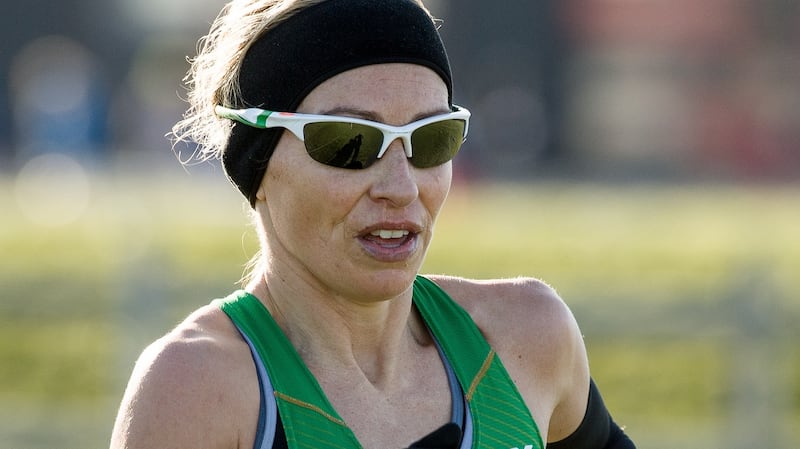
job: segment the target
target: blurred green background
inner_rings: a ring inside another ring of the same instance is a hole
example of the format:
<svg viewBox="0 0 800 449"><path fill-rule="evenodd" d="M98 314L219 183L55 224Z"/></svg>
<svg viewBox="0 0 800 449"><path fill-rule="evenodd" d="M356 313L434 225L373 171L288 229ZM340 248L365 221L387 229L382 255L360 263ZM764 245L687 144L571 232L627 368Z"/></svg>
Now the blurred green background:
<svg viewBox="0 0 800 449"><path fill-rule="evenodd" d="M474 112L468 141L454 162L455 186L440 220L424 271L478 277L536 276L553 285L572 309L584 333L594 375L614 416L643 448L743 448L798 449L800 437L800 135L800 0L505 0L489 4L480 0L429 0L425 2L440 19L454 74L454 100ZM233 290L256 246L246 207L215 163L180 167L165 136L184 110L182 78L198 42L225 1L215 0L30 0L6 3L0 18L0 449L106 447L119 400L138 353L194 309ZM173 148L186 161L196 148L189 144Z"/></svg>
<svg viewBox="0 0 800 449"><path fill-rule="evenodd" d="M591 184L553 181L521 183L457 183L441 216L425 271L480 277L533 275L553 285L573 310L584 332L594 375L616 417L642 447L756 447L795 448L800 440L800 353L797 349L800 283L797 269L800 265L800 190L796 187L750 187L722 185ZM75 197L46 198L49 191L62 189L58 175L40 193L38 204L31 204L22 179L4 178L0 186L0 207L5 211L0 241L0 426L0 448L80 448L105 446L125 381L140 350L197 307L232 290L256 244L244 205L219 173L190 174L177 170L173 173L138 175L87 175L85 209L79 219L55 227L30 218L54 212Z"/></svg>

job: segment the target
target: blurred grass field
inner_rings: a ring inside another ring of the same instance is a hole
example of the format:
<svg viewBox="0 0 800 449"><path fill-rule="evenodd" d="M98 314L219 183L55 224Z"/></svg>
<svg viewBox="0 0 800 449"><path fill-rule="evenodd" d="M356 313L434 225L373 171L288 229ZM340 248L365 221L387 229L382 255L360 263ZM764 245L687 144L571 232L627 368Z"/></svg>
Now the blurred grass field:
<svg viewBox="0 0 800 449"><path fill-rule="evenodd" d="M441 216L424 271L478 277L537 276L554 286L573 310L585 334L594 375L612 411L642 448L753 447L800 448L800 352L796 349L800 328L800 186L653 185L589 184L556 181L519 184L456 184ZM36 198L19 198L23 190L13 176L0 177L0 445L12 449L105 447L122 390L138 352L193 309L231 291L257 246L244 206L220 174L152 173L90 175L82 202L70 196L70 188L53 179ZM68 210L71 202L85 207L75 220L55 224L42 217Z"/></svg>

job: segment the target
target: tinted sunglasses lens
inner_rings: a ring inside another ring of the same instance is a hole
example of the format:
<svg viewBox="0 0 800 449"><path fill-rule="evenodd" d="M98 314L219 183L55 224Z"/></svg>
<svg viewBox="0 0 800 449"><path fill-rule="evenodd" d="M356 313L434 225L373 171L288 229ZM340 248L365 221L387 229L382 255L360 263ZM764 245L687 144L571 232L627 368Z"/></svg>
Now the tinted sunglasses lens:
<svg viewBox="0 0 800 449"><path fill-rule="evenodd" d="M411 138L413 151L411 162L415 167L422 168L434 167L445 163L453 159L463 143L466 123L462 120L452 119L431 123L419 128L413 132Z"/></svg>
<svg viewBox="0 0 800 449"><path fill-rule="evenodd" d="M372 126L342 122L318 122L305 125L304 130L304 140L307 152L314 160L327 165L342 168L356 169L365 168L374 163L383 141L383 133Z"/></svg>

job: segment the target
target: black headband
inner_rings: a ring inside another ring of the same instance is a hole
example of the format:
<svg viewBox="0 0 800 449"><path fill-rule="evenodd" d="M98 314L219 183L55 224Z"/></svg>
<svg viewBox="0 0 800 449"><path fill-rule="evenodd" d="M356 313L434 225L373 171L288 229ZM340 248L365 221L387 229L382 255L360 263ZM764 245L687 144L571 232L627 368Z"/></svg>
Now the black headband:
<svg viewBox="0 0 800 449"><path fill-rule="evenodd" d="M244 56L239 75L243 104L223 106L238 107L255 107L288 112L294 111L308 94L322 82L342 72L362 66L384 63L409 63L430 67L446 82L449 101L452 105L452 83L449 63L446 52L433 20L418 4L410 0L377 1L373 0L327 0L297 13L267 32L254 43ZM235 123L223 154L223 165L230 180L248 199L252 206L255 202L255 196L271 155L282 133L282 129L258 129L239 123Z"/></svg>

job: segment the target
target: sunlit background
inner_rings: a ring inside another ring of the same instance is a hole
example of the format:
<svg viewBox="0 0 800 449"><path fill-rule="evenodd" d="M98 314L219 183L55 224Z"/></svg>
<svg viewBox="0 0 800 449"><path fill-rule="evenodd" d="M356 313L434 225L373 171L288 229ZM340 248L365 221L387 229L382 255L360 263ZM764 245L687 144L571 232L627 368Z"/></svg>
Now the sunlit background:
<svg viewBox="0 0 800 449"><path fill-rule="evenodd" d="M456 180L425 267L427 271L482 277L530 275L551 283L572 308L584 332L594 374L613 413L642 448L800 448L800 152L800 0L428 0L429 8L444 21L441 29L455 73L455 100L474 112L469 139L455 163ZM231 291L256 247L244 204L215 163L180 166L195 149L186 143L173 148L165 135L184 110L182 79L195 48L224 2L205 0L29 0L4 4L0 25L0 449L106 447L117 406L137 353L195 308Z"/></svg>

